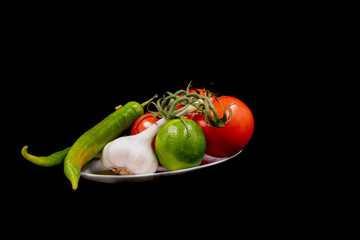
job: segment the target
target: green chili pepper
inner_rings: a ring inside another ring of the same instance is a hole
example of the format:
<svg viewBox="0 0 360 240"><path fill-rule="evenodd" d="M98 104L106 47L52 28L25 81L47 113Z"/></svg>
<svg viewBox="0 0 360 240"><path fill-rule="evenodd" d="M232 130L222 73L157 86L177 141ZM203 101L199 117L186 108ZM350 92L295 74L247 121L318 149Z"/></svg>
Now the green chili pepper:
<svg viewBox="0 0 360 240"><path fill-rule="evenodd" d="M121 134L125 130L132 126L133 122L142 115L144 114L144 107L155 98L155 97L142 104L132 101L121 107L107 117L99 123L79 137L75 143L72 146L66 156L64 162L64 172L66 176L71 182L73 190L77 189L82 166L97 155L105 146L109 142L113 140Z"/></svg>
<svg viewBox="0 0 360 240"><path fill-rule="evenodd" d="M24 146L21 152L23 157L33 163L40 166L49 167L56 165L59 165L64 159L70 148L70 147L67 148L58 152L56 152L48 156L42 156L38 157L30 154L27 152L28 146Z"/></svg>

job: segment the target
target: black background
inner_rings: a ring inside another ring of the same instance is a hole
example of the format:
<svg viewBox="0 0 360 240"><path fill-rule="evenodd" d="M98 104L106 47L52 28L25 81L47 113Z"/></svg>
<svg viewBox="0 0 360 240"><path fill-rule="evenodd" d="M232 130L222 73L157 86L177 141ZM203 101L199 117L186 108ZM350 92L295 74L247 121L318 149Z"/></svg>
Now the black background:
<svg viewBox="0 0 360 240"><path fill-rule="evenodd" d="M3 87L2 101L5 107L4 130L9 132L5 167L7 172L2 175L4 188L9 192L5 198L14 209L23 216L20 220L26 222L39 215L46 221L71 215L71 220L110 216L124 217L153 216L164 217L165 221L172 216L191 216L194 222L225 224L230 220L229 215L240 218L248 223L260 221L270 221L276 216L285 220L295 212L300 212L308 199L301 194L304 188L294 176L297 172L295 157L282 143L288 141L286 134L292 117L287 112L289 108L289 97L293 91L292 83L300 83L307 65L303 63L299 65L298 55L306 55L306 44L299 44L298 32L292 29L300 30L297 22L286 23L280 19L248 18L245 23L230 17L221 23L199 24L190 29L183 29L181 21L158 28L143 23L129 29L124 26L116 30L93 24L84 29L82 24L65 30L60 22L45 26L23 21L8 37L6 61L4 65L7 85ZM151 182L137 183L103 184L81 178L78 190L73 191L63 172L62 165L49 168L39 167L23 159L20 153L22 147L28 144L30 153L37 155L48 155L71 145L79 136L113 111L115 106L134 100L140 102L146 101L154 95L185 88L191 79L195 88L205 87L221 95L230 95L238 98L247 104L255 118L255 129L253 137L240 155L216 166L188 173L184 175L161 178Z"/></svg>
<svg viewBox="0 0 360 240"><path fill-rule="evenodd" d="M122 57L104 60L108 54L70 58L60 57L61 61L46 55L24 64L20 74L15 71L16 79L24 78L22 82L13 86L17 100L13 107L16 125L12 133L14 140L12 160L16 170L10 170L12 177L17 176L10 184L11 190L27 199L25 205L34 209L47 209L55 203L62 206L79 202L78 210L87 209L86 211L104 212L111 215L120 205L156 213L160 212L169 213L203 209L210 205L212 211L224 214L229 211L273 211L272 204L287 201L282 198L289 195L291 188L285 173L277 151L271 148L279 138L277 130L265 119L278 118L276 111L269 111L276 100L269 94L268 84L265 76L270 70L256 64L259 60L254 59L256 67L241 60L240 54L231 48L222 50L224 54L214 54L203 49L199 55L206 54L210 56L200 58L174 51L175 55L181 56L181 61L166 57L153 59L157 52L138 54L130 63ZM253 137L240 155L231 160L213 167L182 175L162 178L150 182L136 183L104 184L80 178L78 191L72 191L70 183L64 175L62 165L49 168L45 168L34 165L21 157L20 150L25 145L29 145L29 152L35 155L47 155L71 145L82 133L96 124L113 111L115 106L132 100L144 102L155 94L161 95L166 91L175 91L185 88L191 79L194 87L206 87L219 94L234 96L246 103L252 111L255 121L255 129ZM109 202L118 202L115 206Z"/></svg>

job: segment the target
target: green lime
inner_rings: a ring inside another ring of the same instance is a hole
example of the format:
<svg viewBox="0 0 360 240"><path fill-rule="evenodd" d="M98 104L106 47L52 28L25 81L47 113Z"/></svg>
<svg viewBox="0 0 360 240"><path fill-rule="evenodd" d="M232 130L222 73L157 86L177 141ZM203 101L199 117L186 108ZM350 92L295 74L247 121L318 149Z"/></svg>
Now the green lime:
<svg viewBox="0 0 360 240"><path fill-rule="evenodd" d="M184 118L184 122L180 119L174 119L166 122L160 129L157 135L155 143L155 151L158 159L162 166L169 170L178 170L193 167L200 165L205 153L206 147L206 142L204 134L200 126L195 121Z"/></svg>

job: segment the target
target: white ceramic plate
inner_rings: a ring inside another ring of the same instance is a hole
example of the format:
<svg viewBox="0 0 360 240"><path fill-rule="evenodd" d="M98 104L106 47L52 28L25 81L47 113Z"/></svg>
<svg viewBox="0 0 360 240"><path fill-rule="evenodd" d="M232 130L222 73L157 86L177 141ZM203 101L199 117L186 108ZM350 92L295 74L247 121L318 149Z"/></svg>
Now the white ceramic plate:
<svg viewBox="0 0 360 240"><path fill-rule="evenodd" d="M205 163L199 166L191 168L173 171L170 171L160 166L155 173L138 175L116 175L110 170L104 168L101 163L99 159L94 159L90 161L85 165L83 167L81 172L81 176L87 179L99 182L107 183L130 182L139 182L150 181L155 179L159 177L177 175L205 168L210 167L228 160L240 154L241 151L235 155L228 158L216 158L206 155L205 154L204 161Z"/></svg>

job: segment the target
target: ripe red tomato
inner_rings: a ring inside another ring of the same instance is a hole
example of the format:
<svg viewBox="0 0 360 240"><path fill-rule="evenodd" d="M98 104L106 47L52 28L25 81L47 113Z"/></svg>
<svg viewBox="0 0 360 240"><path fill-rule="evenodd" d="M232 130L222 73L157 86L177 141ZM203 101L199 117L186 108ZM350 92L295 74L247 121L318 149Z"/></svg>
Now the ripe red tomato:
<svg viewBox="0 0 360 240"><path fill-rule="evenodd" d="M145 130L154 124L154 114L150 113L146 113L137 119L132 126L130 133L130 135L135 135ZM155 151L155 142L156 136L155 136L152 142L152 146ZM156 122L161 119L158 118L155 118L155 122Z"/></svg>
<svg viewBox="0 0 360 240"><path fill-rule="evenodd" d="M198 123L203 131L207 142L206 154L215 157L229 157L234 155L246 146L252 136L254 129L254 118L249 108L241 101L235 97L227 96L218 97L219 102L223 105L224 109L230 105L232 112L232 120L222 128L212 127L207 126L205 120L204 115L196 115L191 119ZM221 119L223 116L223 112L219 103L215 100L213 103ZM229 120L230 110L226 108L226 113Z"/></svg>

